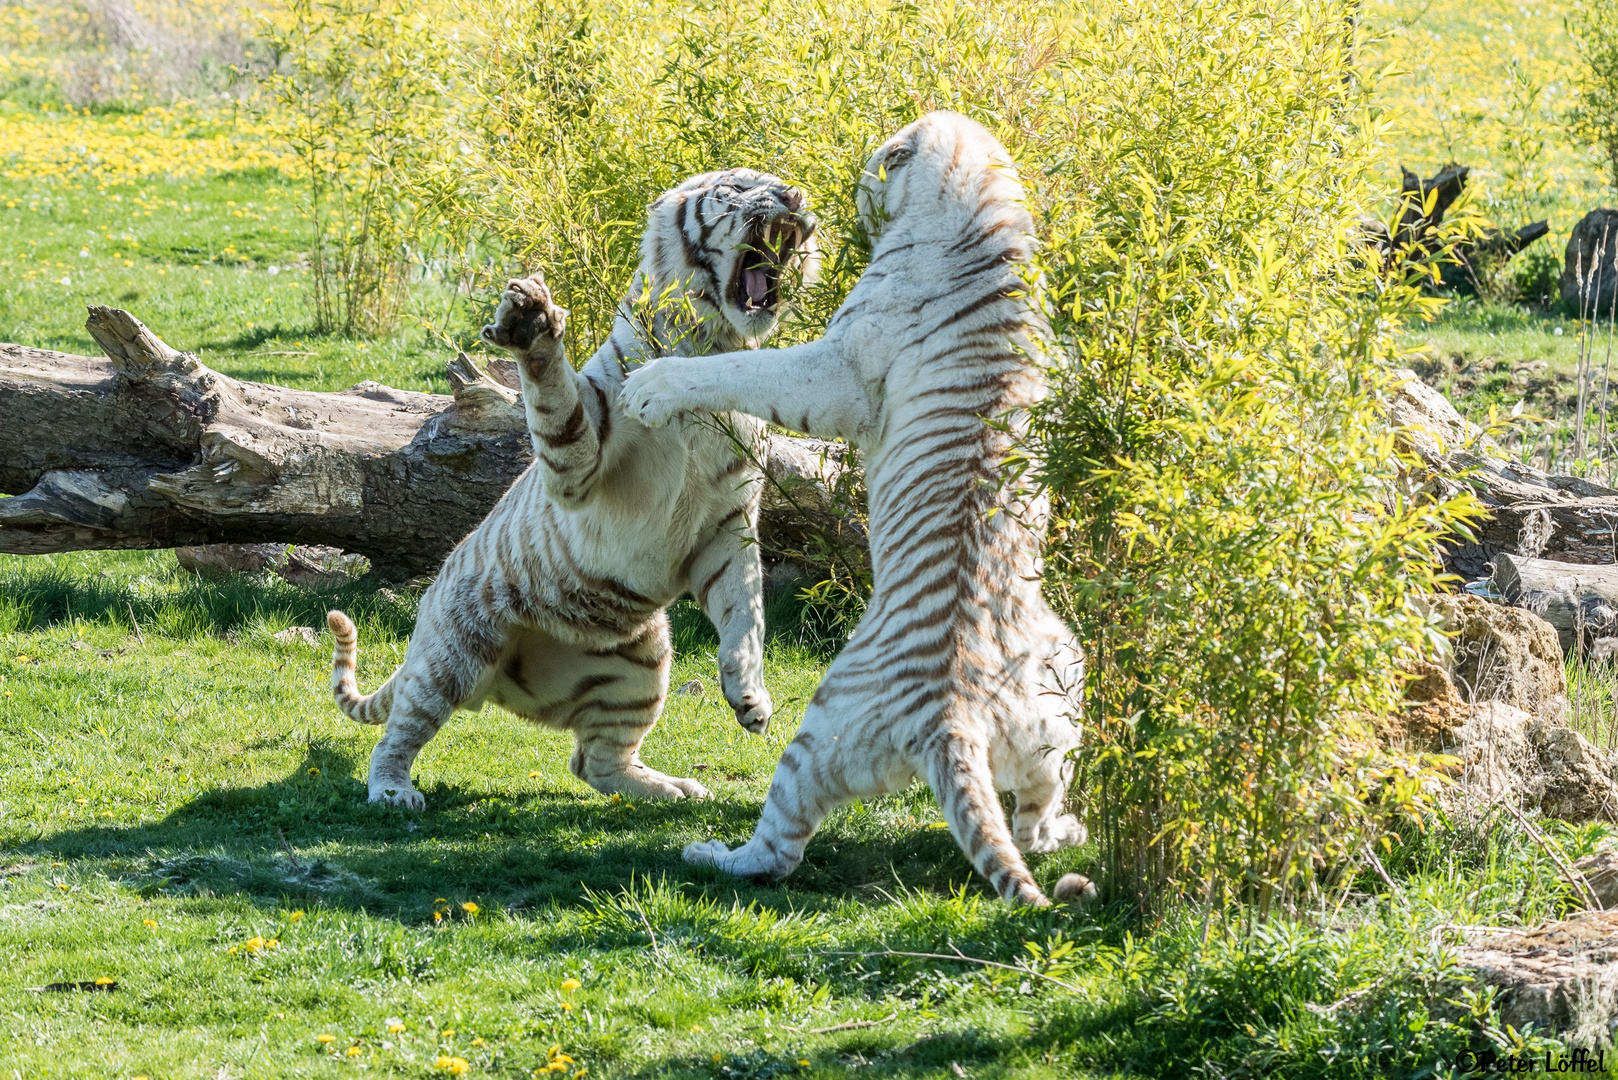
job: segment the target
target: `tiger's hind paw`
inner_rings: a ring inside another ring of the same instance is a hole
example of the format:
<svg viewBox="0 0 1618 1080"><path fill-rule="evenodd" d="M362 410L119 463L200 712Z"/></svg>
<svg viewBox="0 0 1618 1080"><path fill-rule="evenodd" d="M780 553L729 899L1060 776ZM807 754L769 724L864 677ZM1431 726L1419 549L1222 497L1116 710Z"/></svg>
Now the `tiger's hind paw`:
<svg viewBox="0 0 1618 1080"><path fill-rule="evenodd" d="M1098 898L1098 890L1094 883L1084 875L1076 873L1071 873L1061 876L1052 890L1053 897L1060 903L1076 903L1082 905L1086 905Z"/></svg>
<svg viewBox="0 0 1618 1080"><path fill-rule="evenodd" d="M379 787L369 793L368 801L372 803L385 803L400 806L406 809L419 811L425 809L425 796L408 784L400 786Z"/></svg>
<svg viewBox="0 0 1618 1080"><path fill-rule="evenodd" d="M482 336L485 341L519 354L526 353L538 345L554 345L563 339L568 312L553 303L550 291L541 274L537 273L527 278L510 280L495 313L493 322L482 327Z"/></svg>
<svg viewBox="0 0 1618 1080"><path fill-rule="evenodd" d="M719 859L730 854L728 847L722 841L714 840L692 842L684 848L682 855L684 861L692 865L722 867Z"/></svg>

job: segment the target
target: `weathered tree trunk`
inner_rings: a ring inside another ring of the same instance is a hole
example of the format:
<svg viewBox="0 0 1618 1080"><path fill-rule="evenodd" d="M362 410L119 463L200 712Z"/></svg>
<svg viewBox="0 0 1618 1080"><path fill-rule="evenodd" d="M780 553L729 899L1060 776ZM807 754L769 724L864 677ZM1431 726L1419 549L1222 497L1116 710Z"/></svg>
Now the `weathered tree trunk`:
<svg viewBox="0 0 1618 1080"><path fill-rule="evenodd" d="M1618 565L1579 565L1502 553L1497 555L1492 581L1497 591L1511 604L1533 611L1556 629L1565 655L1573 655L1575 649L1587 646L1597 638L1611 637L1618 633Z"/></svg>
<svg viewBox="0 0 1618 1080"><path fill-rule="evenodd" d="M532 460L512 366L496 369L514 385L502 384L461 355L447 365L453 396L400 391L367 381L341 393L318 393L234 380L167 346L126 311L92 306L86 326L110 359L100 360L0 343L0 491L18 497L0 500L0 552L31 554L83 549L158 548L221 543L280 542L329 546L364 555L384 575L407 576L430 571L477 525ZM841 457L825 444L777 437L767 465L800 503L824 507L828 485L841 470ZM803 529L796 508L768 498L763 531L788 537Z"/></svg>
<svg viewBox="0 0 1618 1080"><path fill-rule="evenodd" d="M1416 478L1431 496L1441 496L1469 488L1489 512L1489 518L1475 527L1473 539L1456 538L1445 551L1446 568L1470 581L1486 577L1501 552L1576 564L1609 564L1618 562L1618 491L1578 477L1549 474L1504 457L1478 427L1465 420L1439 392L1423 384L1413 372L1405 371L1406 384L1388 409L1402 446L1423 459L1427 472Z"/></svg>

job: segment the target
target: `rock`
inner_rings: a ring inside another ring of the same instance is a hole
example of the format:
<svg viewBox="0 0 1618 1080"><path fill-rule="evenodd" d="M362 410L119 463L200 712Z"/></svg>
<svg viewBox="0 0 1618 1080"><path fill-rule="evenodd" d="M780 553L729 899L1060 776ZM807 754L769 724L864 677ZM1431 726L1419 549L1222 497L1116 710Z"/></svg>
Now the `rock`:
<svg viewBox="0 0 1618 1080"><path fill-rule="evenodd" d="M1618 912L1594 912L1520 931L1480 928L1469 932L1469 940L1458 952L1458 960L1482 985L1498 987L1502 1022L1520 1030L1532 1023L1538 1031L1573 1032L1575 1043L1592 1044L1609 1038L1618 995Z"/></svg>
<svg viewBox="0 0 1618 1080"><path fill-rule="evenodd" d="M1589 212L1572 229L1566 246L1560 288L1562 302L1569 312L1580 317L1601 321L1609 318L1618 290L1618 265L1614 262L1618 253L1618 209L1598 208Z"/></svg>
<svg viewBox="0 0 1618 1080"><path fill-rule="evenodd" d="M1452 807L1486 807L1504 797L1567 821L1618 820L1618 764L1566 725L1566 681L1554 628L1528 611L1494 604L1469 595L1433 598L1432 608L1444 617L1446 631L1453 634L1448 653L1439 659L1410 666L1405 696L1411 707L1387 725L1383 738L1410 751L1444 754L1459 759L1454 786L1441 796Z"/></svg>
<svg viewBox="0 0 1618 1080"><path fill-rule="evenodd" d="M1613 778L1613 762L1602 754L1578 733L1564 726L1539 723L1529 729L1528 736L1539 770L1538 775L1531 777L1524 793L1548 816L1574 822L1595 820L1618 821L1618 787Z"/></svg>
<svg viewBox="0 0 1618 1080"><path fill-rule="evenodd" d="M318 647L319 642L317 633L314 628L307 626L296 626L287 628L273 635L275 641L284 645L299 643L305 644L311 647Z"/></svg>
<svg viewBox="0 0 1618 1080"><path fill-rule="evenodd" d="M232 573L254 574L272 572L285 561L288 544L261 543L257 544L226 544L187 546L174 549L177 561L183 569L209 579L220 579Z"/></svg>
<svg viewBox="0 0 1618 1080"><path fill-rule="evenodd" d="M1609 849L1594 853L1576 861L1573 866L1585 879L1603 908L1610 909L1618 908L1618 851Z"/></svg>
<svg viewBox="0 0 1618 1080"><path fill-rule="evenodd" d="M1562 651L1555 628L1527 610L1498 605L1471 595L1433 597L1432 609L1443 617L1445 632L1452 634L1447 667L1451 678L1466 701L1498 701L1510 704L1545 722L1562 722L1567 710L1567 690Z"/></svg>

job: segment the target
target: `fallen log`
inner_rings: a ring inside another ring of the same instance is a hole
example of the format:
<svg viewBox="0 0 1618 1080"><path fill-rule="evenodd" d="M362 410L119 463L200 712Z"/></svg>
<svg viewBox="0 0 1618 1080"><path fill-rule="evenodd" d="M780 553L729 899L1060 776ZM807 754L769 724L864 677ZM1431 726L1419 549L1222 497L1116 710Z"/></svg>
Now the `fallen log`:
<svg viewBox="0 0 1618 1080"><path fill-rule="evenodd" d="M1502 553L1496 556L1492 584L1508 603L1533 612L1555 627L1565 655L1574 655L1574 650L1587 648L1595 639L1618 636L1618 565L1580 565Z"/></svg>
<svg viewBox="0 0 1618 1080"><path fill-rule="evenodd" d="M1550 474L1509 458L1477 426L1464 419L1441 393L1423 383L1411 370L1395 373L1405 381L1388 408L1399 445L1419 458L1425 468L1410 479L1425 495L1440 498L1470 489L1490 515L1473 529L1472 538L1456 537L1445 547L1445 568L1467 580L1488 578L1498 555L1504 553L1577 564L1598 565L1618 562L1618 490L1578 477Z"/></svg>
<svg viewBox="0 0 1618 1080"><path fill-rule="evenodd" d="M403 391L367 381L338 394L305 391L233 379L170 347L124 310L91 306L86 326L108 357L102 360L0 343L0 491L16 497L0 500L0 553L35 554L87 549L148 549L212 544L273 542L324 546L362 555L385 577L406 577L429 572L476 526L532 460L513 365L495 367L505 382L480 369L464 354L447 363L452 396ZM792 552L803 535L834 519L842 542L859 545L864 536L839 515L834 489L844 473L840 446L776 435L765 463L772 476L760 525L766 551Z"/></svg>

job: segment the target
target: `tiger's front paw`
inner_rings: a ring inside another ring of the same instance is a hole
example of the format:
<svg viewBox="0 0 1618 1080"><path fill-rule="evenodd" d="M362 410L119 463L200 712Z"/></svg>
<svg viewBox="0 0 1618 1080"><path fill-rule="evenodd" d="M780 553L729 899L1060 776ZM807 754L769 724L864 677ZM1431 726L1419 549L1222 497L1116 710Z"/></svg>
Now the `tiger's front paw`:
<svg viewBox="0 0 1618 1080"><path fill-rule="evenodd" d="M541 274L537 273L527 278L510 280L491 323L483 327L482 336L485 341L519 354L527 353L537 345L556 345L563 339L568 311L554 304L550 292Z"/></svg>
<svg viewBox="0 0 1618 1080"><path fill-rule="evenodd" d="M682 388L675 382L677 362L666 359L656 360L630 373L621 393L627 415L648 428L662 427L680 412L687 411Z"/></svg>

